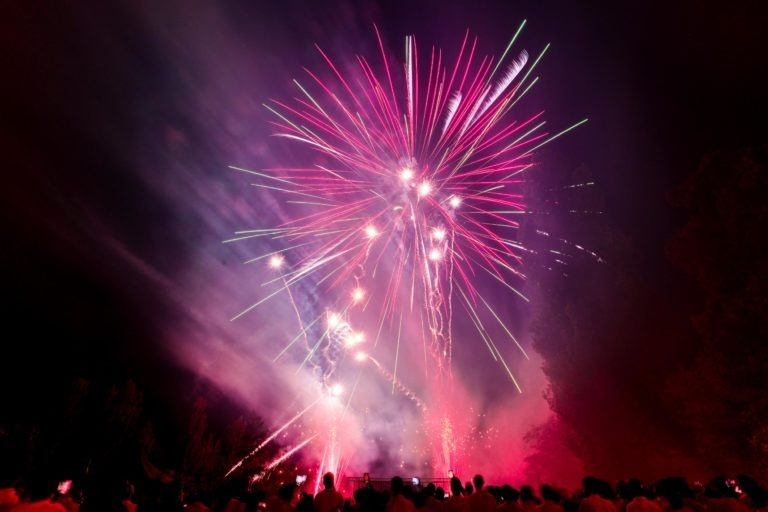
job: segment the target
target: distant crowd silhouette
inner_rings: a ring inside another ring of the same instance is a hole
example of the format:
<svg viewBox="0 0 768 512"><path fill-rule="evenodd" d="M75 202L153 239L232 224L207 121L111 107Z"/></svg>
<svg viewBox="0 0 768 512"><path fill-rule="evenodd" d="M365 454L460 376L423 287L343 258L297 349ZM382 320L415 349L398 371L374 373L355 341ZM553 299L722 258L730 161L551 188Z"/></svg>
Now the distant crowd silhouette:
<svg viewBox="0 0 768 512"><path fill-rule="evenodd" d="M590 476L585 477L580 488L573 492L551 485L541 485L537 493L532 486L524 485L518 489L510 485L486 486L483 476L478 474L464 484L456 475L450 479L450 489L445 489L432 483L425 485L406 485L401 476L392 477L388 491L377 490L369 483L354 491L353 495L346 497L336 490L333 473L327 473L322 477L323 489L314 495L294 483L281 484L273 494L255 487L242 491L231 487L214 496L202 495L184 495L179 488L166 485L147 492L140 498L135 497L131 483L97 486L86 491L71 487L73 482L57 482L41 475L31 475L13 485L0 489L0 512L110 512L114 511L131 512L155 511L162 512L220 512L461 512L768 512L768 491L752 477L741 475L734 478L718 477L705 484L691 484L684 477L668 477L648 485L636 479L624 480L615 484Z"/></svg>

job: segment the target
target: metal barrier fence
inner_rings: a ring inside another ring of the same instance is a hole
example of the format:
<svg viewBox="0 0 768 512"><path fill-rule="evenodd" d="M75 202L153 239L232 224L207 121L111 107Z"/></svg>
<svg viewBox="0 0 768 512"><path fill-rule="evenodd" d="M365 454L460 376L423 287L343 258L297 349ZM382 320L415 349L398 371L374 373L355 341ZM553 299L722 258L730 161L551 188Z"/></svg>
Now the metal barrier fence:
<svg viewBox="0 0 768 512"><path fill-rule="evenodd" d="M345 479L345 488L350 489L354 492L356 490L365 487L369 487L378 491L389 491L391 486L391 478L369 477L353 477L347 476ZM447 491L450 489L450 479L442 477L411 477L402 479L405 485L410 485L415 488L421 488L426 486L431 482L437 487L441 487Z"/></svg>

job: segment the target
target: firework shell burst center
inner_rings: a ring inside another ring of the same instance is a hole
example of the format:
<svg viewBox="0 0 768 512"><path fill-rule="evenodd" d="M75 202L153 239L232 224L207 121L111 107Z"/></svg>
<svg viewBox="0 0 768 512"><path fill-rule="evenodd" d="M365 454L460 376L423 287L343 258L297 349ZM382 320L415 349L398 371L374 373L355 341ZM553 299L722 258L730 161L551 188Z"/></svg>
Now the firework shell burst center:
<svg viewBox="0 0 768 512"><path fill-rule="evenodd" d="M409 398L423 417L423 429L430 441L433 468L459 468L462 447L471 430L461 411L453 411L446 405L453 390L452 357L454 316L459 315L473 325L485 346L517 391L523 391L499 347L499 331L527 358L526 351L476 284L482 280L499 286L527 301L520 288L524 280L522 246L518 236L520 214L526 214L522 185L537 149L587 120L553 134L546 131L542 112L523 119L516 118L514 107L538 81L534 72L548 45L532 58L526 50L512 50L526 23L522 23L499 58L477 55L477 40L466 33L452 64L436 47L421 56L414 37L406 37L403 66L394 66L379 33L375 30L380 55L373 60L357 55L352 71L343 69L318 46L325 72L307 70L305 81L294 80L297 95L291 100L274 99L264 106L273 114L274 135L314 150L317 159L299 167L257 171L233 166L254 177L257 188L285 200L286 211L298 213L281 224L237 232L237 239L263 238L271 249L263 256L277 289L233 317L234 321L272 297L287 296L294 308L300 332L281 353L304 338L302 366L311 367L323 393L336 399L344 393L336 378L340 361L369 366L393 391ZM424 376L409 387L402 377L401 356L415 347L424 352ZM298 304L302 290L310 285L329 305L309 315ZM334 425L324 437L327 443L320 469L332 469L327 462L344 460L330 445L339 430ZM356 403L350 391L345 412Z"/></svg>

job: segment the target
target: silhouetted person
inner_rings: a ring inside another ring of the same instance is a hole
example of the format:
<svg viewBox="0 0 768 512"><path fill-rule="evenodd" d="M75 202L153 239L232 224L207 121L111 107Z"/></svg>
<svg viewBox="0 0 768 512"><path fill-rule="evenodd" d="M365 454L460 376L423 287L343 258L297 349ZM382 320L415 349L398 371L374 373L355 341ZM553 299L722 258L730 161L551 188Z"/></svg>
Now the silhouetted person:
<svg viewBox="0 0 768 512"><path fill-rule="evenodd" d="M245 512L246 508L246 503L242 500L242 496L233 496L228 499L225 509L224 507L224 512Z"/></svg>
<svg viewBox="0 0 768 512"><path fill-rule="evenodd" d="M584 496L578 508L578 512L617 512L610 495L612 491L607 483L591 476L586 476L582 482Z"/></svg>
<svg viewBox="0 0 768 512"><path fill-rule="evenodd" d="M36 472L27 477L22 485L23 491L19 501L12 509L13 512L67 512L66 508L62 505L53 501L52 497L56 489L56 481L42 473Z"/></svg>
<svg viewBox="0 0 768 512"><path fill-rule="evenodd" d="M416 509L412 502L403 495L405 490L402 478L398 476L394 476L391 481L391 497L385 508L385 512L415 512Z"/></svg>
<svg viewBox="0 0 768 512"><path fill-rule="evenodd" d="M121 491L120 502L123 512L137 512L139 506L135 503L134 498L135 488L132 482L128 481L124 481Z"/></svg>
<svg viewBox="0 0 768 512"><path fill-rule="evenodd" d="M667 502L666 510L677 512L693 512L699 510L703 510L704 506L694 501L695 494L689 485L687 480L682 477L668 477L658 481L654 486L657 494Z"/></svg>
<svg viewBox="0 0 768 512"><path fill-rule="evenodd" d="M79 512L80 504L79 496L77 496L78 492L72 490L72 480L68 480L59 482L58 491L51 500L62 505L63 505L68 512ZM3 511L2 507L0 507L0 511Z"/></svg>
<svg viewBox="0 0 768 512"><path fill-rule="evenodd" d="M468 496L469 512L495 512L497 506L495 498L484 488L484 478L479 473L473 477L474 493Z"/></svg>
<svg viewBox="0 0 768 512"><path fill-rule="evenodd" d="M714 512L750 512L749 506L739 500L734 485L723 477L717 477L709 482L705 489L705 495L708 499L708 510Z"/></svg>
<svg viewBox="0 0 768 512"><path fill-rule="evenodd" d="M209 507L210 499L206 495L202 493L197 493L199 494L190 495L184 508L184 512L211 512L211 508Z"/></svg>
<svg viewBox="0 0 768 512"><path fill-rule="evenodd" d="M520 490L520 501L521 509L525 512L534 512L542 502L535 495L533 489L530 485L523 485Z"/></svg>
<svg viewBox="0 0 768 512"><path fill-rule="evenodd" d="M506 484L500 488L500 495L502 502L498 508L498 512L520 512L521 508L518 501L520 494L518 490Z"/></svg>
<svg viewBox="0 0 768 512"><path fill-rule="evenodd" d="M469 510L467 499L463 494L464 488L459 478L455 476L451 478L450 483L451 494L450 498L443 503L443 512L468 512Z"/></svg>
<svg viewBox="0 0 768 512"><path fill-rule="evenodd" d="M302 492L294 512L315 512L314 505L314 498L311 493Z"/></svg>
<svg viewBox="0 0 768 512"><path fill-rule="evenodd" d="M423 488L421 493L423 496L423 503L420 508L428 512L442 512L442 502L438 500L435 496L436 489L435 484L430 482L428 485Z"/></svg>
<svg viewBox="0 0 768 512"><path fill-rule="evenodd" d="M641 481L637 479L631 479L626 483L623 493L619 493L626 503L625 508L626 512L662 512L661 507L652 499L653 495L648 489L644 487Z"/></svg>
<svg viewBox="0 0 768 512"><path fill-rule="evenodd" d="M344 499L340 492L335 490L334 483L334 474L328 471L323 477L323 483L324 489L315 496L314 503L314 510L317 512L330 512L341 511L344 505Z"/></svg>
<svg viewBox="0 0 768 512"><path fill-rule="evenodd" d="M291 483L281 485L278 489L277 495L269 498L267 502L267 512L292 512L293 510L292 502L296 486L295 484Z"/></svg>
<svg viewBox="0 0 768 512"><path fill-rule="evenodd" d="M768 506L768 491L759 484L751 477L747 475L740 475L736 477L736 482L742 491L746 496L746 500L753 510L764 509Z"/></svg>
<svg viewBox="0 0 768 512"><path fill-rule="evenodd" d="M562 498L559 492L549 485L544 484L540 488L540 493L542 501L538 508L538 512L564 512L564 508L561 504Z"/></svg>

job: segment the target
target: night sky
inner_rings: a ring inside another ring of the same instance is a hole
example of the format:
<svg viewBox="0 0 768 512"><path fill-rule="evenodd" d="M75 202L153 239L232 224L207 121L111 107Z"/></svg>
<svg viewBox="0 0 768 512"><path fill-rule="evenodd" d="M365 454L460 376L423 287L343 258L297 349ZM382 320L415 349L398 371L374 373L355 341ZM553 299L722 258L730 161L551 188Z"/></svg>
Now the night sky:
<svg viewBox="0 0 768 512"><path fill-rule="evenodd" d="M604 397L606 409L627 397L645 417L658 417L670 389L686 368L695 373L697 326L705 325L707 288L671 254L670 242L701 210L680 208L675 193L709 154L725 169L768 142L766 40L764 26L768 11L764 3L626 2L286 2L148 2L29 4L7 6L2 21L2 99L0 130L4 168L2 189L4 365L0 376L4 423L31 418L60 399L77 376L111 383L135 378L155 403L172 411L200 392L227 408L244 408L278 420L297 388L286 388L286 397L264 391L268 382L283 382L283 367L263 365L268 339L280 329L264 314L238 324L227 320L256 300L260 278L241 262L260 252L258 246L221 244L235 231L278 219L286 212L266 209L246 178L226 168L231 164L263 169L291 158L291 147L270 137L269 116L261 105L268 99L291 96L290 81L304 67L321 68L314 42L336 57L376 51L373 24L378 25L388 51L401 59L403 36L413 33L421 44L455 49L467 29L478 36L483 53L499 54L523 18L529 20L520 45L534 49L553 43L539 70L541 81L522 108L545 109L547 121L560 128L588 116L589 122L542 151L539 184L547 189L588 179L596 183L587 198L570 198L594 212L573 217L554 211L548 225L563 237L599 251L607 263L587 259L575 265L565 284L535 270L529 290L541 304L508 312L528 348L541 349L533 361L513 361L531 398L517 398L502 376L473 376L472 368L461 371L477 407L496 416L515 439L552 416L541 397L545 390L569 429L543 429L557 438L555 445L582 446L591 426L575 412L587 401L585 378L629 394L622 398ZM565 354L539 316L594 306L586 297L605 297L588 328L595 338L615 340L610 350L581 335L578 360L582 367L563 371ZM636 336L610 337L640 326L657 333L664 346L648 343L641 370L590 373L590 361L615 368L636 363ZM628 455L610 468L593 450L574 448L583 466L615 478L638 462ZM655 420L646 446L668 446L698 427ZM701 445L674 462L680 472L694 468L708 448ZM741 334L755 343L766 342L764 318ZM622 411L615 413L616 428L647 429ZM465 355L471 367L483 367L487 355L469 348ZM748 262L764 268L765 246L757 243ZM757 376L748 392L759 394L766 380ZM641 470L650 475L665 472L651 461ZM753 218L764 219L765 209L757 198ZM713 178L704 188L713 196L721 183ZM513 442L509 458L529 454ZM739 460L705 470L730 470ZM754 416L768 430L768 415ZM768 169L760 165L763 189ZM766 238L758 229L750 239ZM626 316L632 306L640 318Z"/></svg>

